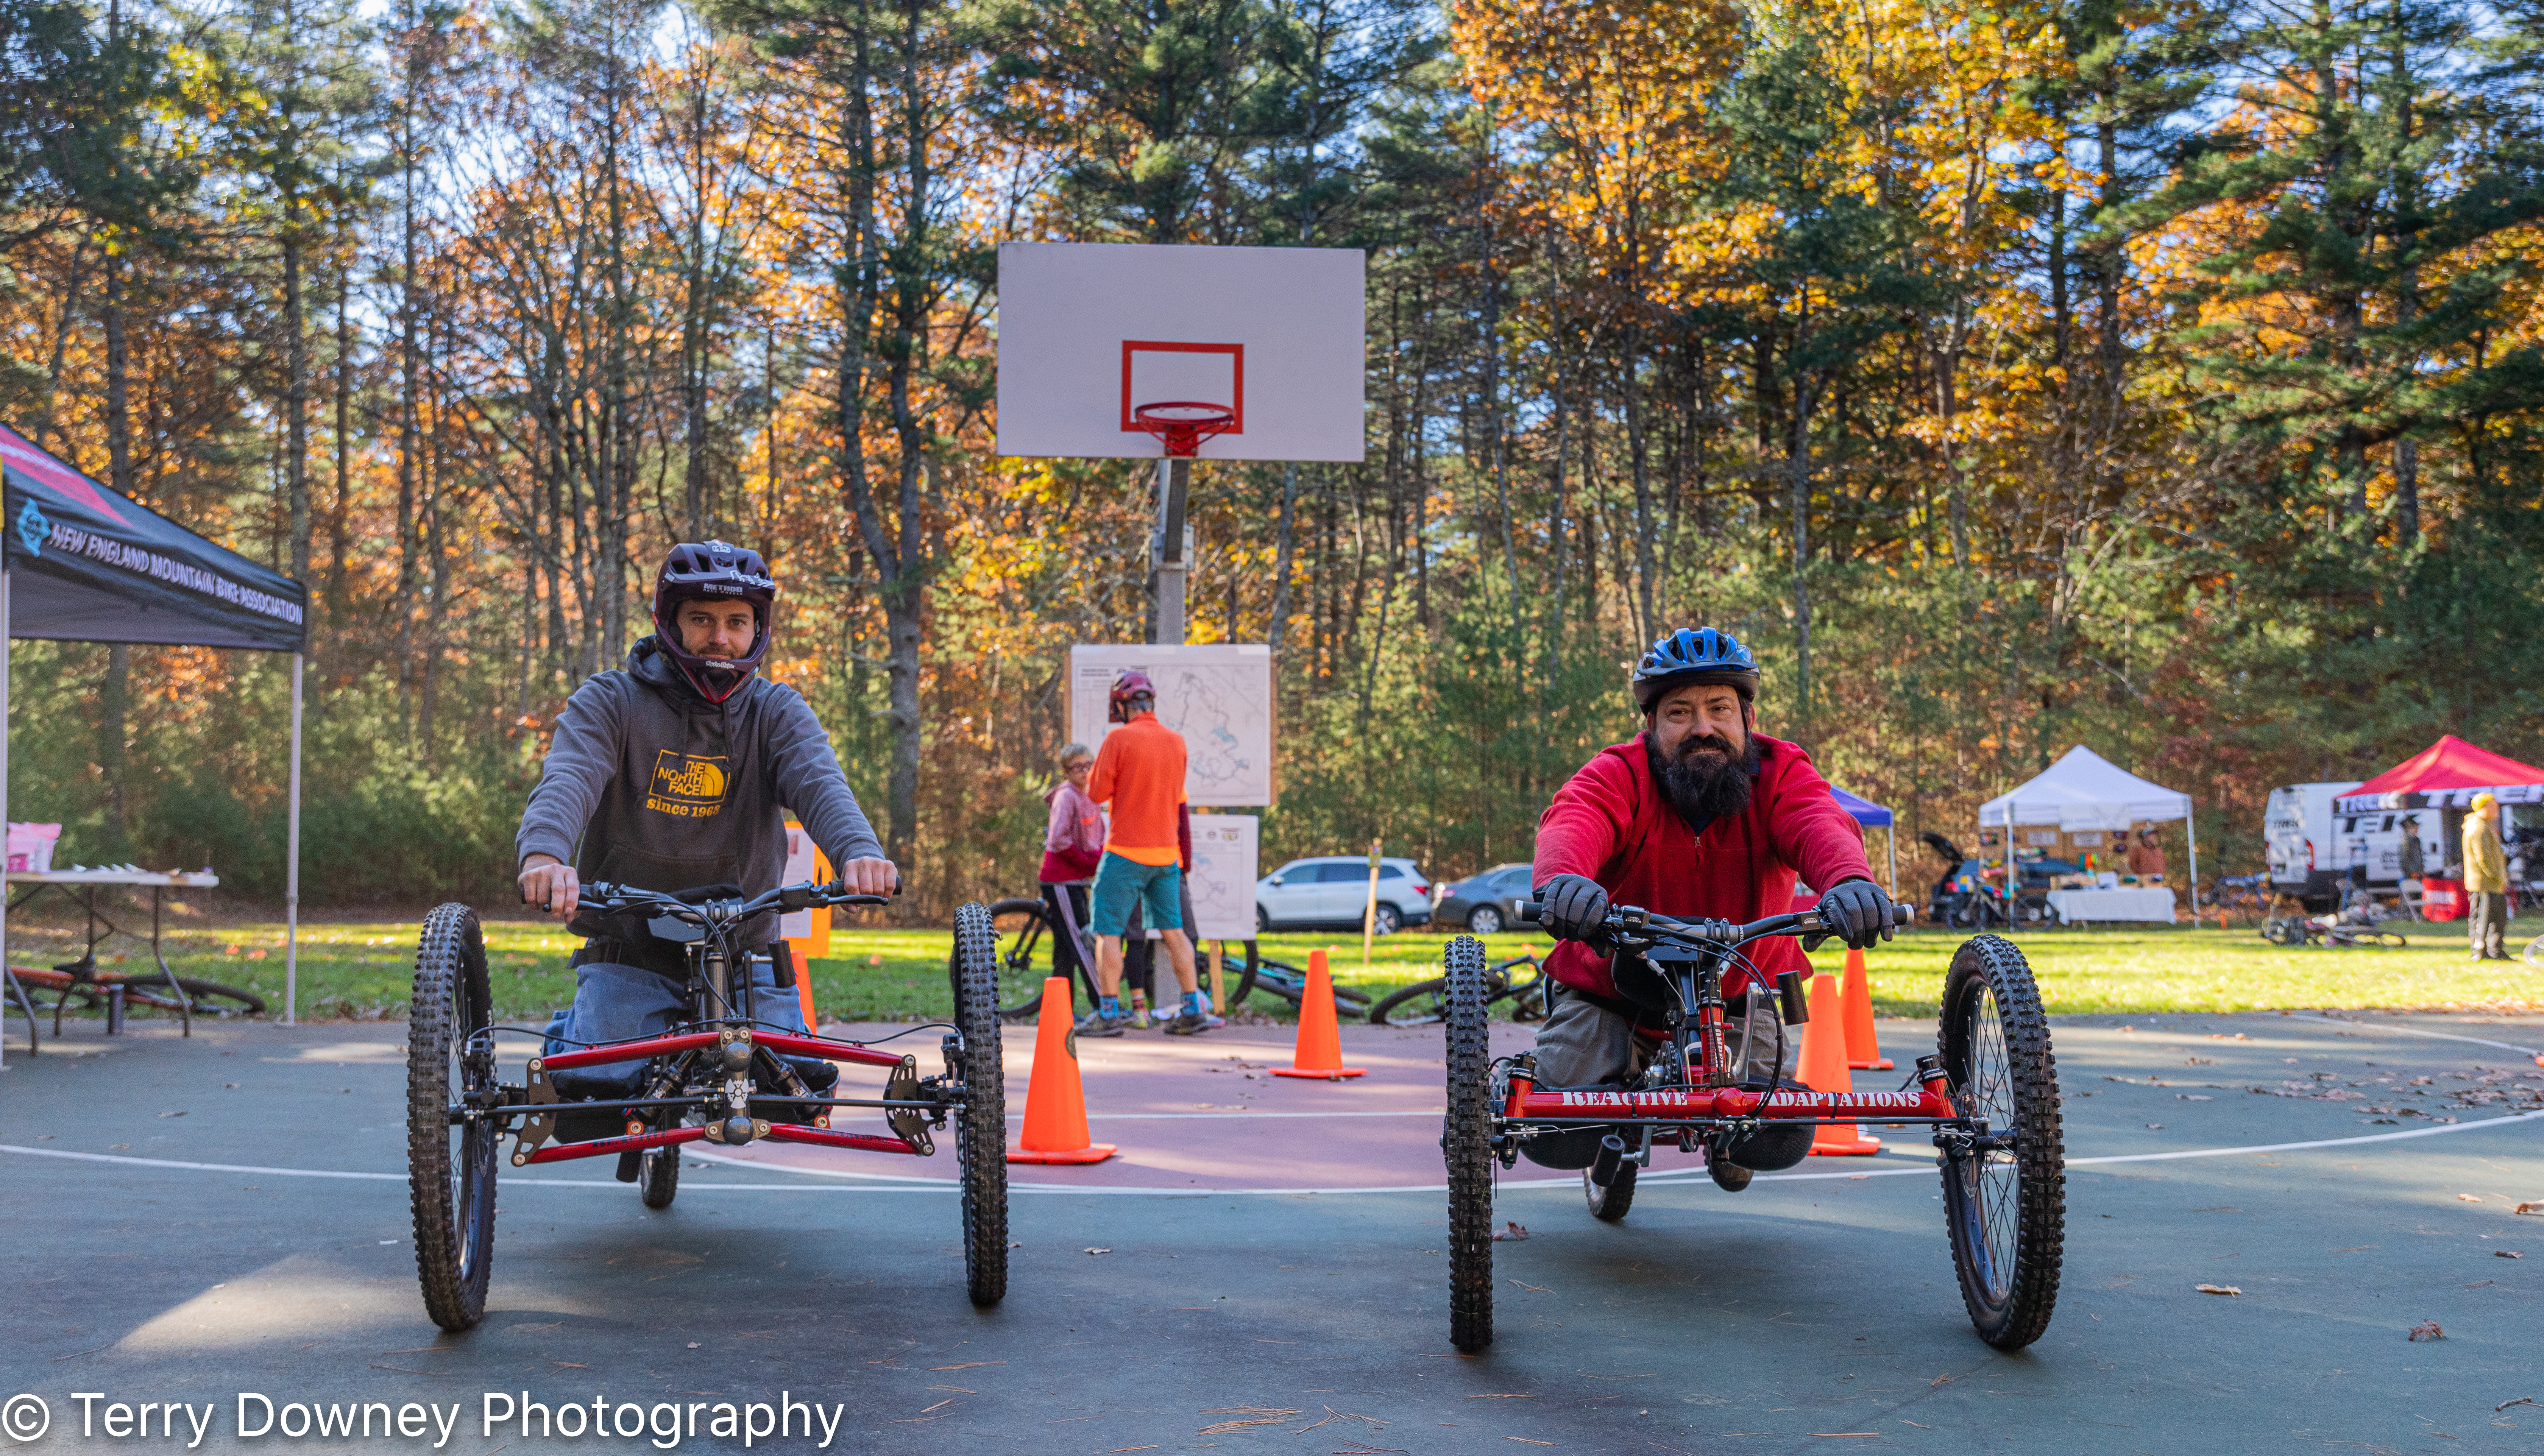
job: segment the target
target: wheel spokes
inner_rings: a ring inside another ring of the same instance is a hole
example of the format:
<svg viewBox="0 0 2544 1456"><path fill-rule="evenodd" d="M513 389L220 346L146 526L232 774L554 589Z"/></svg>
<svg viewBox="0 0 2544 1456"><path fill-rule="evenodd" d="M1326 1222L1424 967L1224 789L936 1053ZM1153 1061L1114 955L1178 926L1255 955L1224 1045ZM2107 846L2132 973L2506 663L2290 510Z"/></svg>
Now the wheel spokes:
<svg viewBox="0 0 2544 1456"><path fill-rule="evenodd" d="M1978 1237L1972 1252L1990 1298L2002 1298L2007 1291L2006 1277L2013 1264L2018 1227L2019 1175L2015 1154L2002 1148L1973 1153L1965 1164ZM1992 1138L2015 1132L2016 1111L2010 1055L2005 1038L2003 1020L1992 988L1982 985L1970 1008L1965 1039L1969 1054L1967 1093L1970 1112L1985 1119Z"/></svg>

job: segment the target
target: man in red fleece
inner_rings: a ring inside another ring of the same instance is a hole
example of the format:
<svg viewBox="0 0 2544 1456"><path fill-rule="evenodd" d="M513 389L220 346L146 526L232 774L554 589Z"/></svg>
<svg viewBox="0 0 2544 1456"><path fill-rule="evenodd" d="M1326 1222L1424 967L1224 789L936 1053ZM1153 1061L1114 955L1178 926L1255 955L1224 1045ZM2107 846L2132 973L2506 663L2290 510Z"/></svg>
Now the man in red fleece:
<svg viewBox="0 0 2544 1456"><path fill-rule="evenodd" d="M1650 976L1630 977L1621 993L1615 965L1586 943L1617 901L1679 917L1753 921L1788 909L1797 876L1824 889L1818 906L1852 948L1889 937L1890 901L1871 879L1858 830L1800 747L1754 731L1758 664L1736 638L1709 628L1679 630L1656 642L1638 665L1631 684L1646 727L1633 740L1604 749L1559 790L1539 823L1534 872L1546 927L1561 941L1547 961L1548 973L1567 989L1539 1033L1536 1054L1541 1087L1583 1087L1623 1083L1639 1073L1660 1044L1658 983ZM1750 975L1737 967L1724 976L1734 1061L1748 1081L1769 1077L1775 1029L1744 1036ZM1805 1157L1811 1129L1802 1126L1797 1147L1789 1129L1771 1129L1735 1149L1743 1166L1773 1171ZM1780 937L1753 944L1746 953L1769 982L1757 988L1761 1022L1772 1017L1771 979L1783 970L1809 968L1795 941ZM1587 1134L1534 1139L1523 1145L1533 1160L1550 1167L1586 1167L1595 1156L1600 1128Z"/></svg>

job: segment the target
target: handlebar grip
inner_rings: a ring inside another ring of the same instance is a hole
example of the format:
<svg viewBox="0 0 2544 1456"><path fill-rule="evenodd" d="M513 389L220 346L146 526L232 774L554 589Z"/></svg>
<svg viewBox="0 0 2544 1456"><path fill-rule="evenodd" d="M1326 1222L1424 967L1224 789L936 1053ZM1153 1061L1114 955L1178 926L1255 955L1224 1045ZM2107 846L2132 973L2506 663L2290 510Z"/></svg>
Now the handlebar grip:
<svg viewBox="0 0 2544 1456"><path fill-rule="evenodd" d="M1534 900L1519 901L1516 907L1519 922L1525 924L1540 924L1541 903Z"/></svg>
<svg viewBox="0 0 2544 1456"><path fill-rule="evenodd" d="M1910 924L1914 913L1913 906L1903 901L1894 901L1891 907L1891 923L1898 927L1904 927Z"/></svg>

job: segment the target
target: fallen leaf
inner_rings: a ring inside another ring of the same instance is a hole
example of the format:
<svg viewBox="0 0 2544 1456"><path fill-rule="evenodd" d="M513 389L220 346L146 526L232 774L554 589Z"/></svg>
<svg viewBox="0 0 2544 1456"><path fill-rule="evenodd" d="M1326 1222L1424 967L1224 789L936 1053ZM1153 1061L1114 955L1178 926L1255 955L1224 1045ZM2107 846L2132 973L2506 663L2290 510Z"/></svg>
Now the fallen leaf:
<svg viewBox="0 0 2544 1456"><path fill-rule="evenodd" d="M1931 1429L1935 1428L1912 1420L1907 1420L1903 1418L1903 1422L1921 1429Z"/></svg>
<svg viewBox="0 0 2544 1456"><path fill-rule="evenodd" d="M2408 1339L2413 1341L2434 1341L2444 1339L2443 1331L2439 1325L2433 1321L2425 1321L2409 1330Z"/></svg>
<svg viewBox="0 0 2544 1456"><path fill-rule="evenodd" d="M1087 1247L1082 1252L1090 1256L1105 1255L1113 1252L1110 1248L1098 1247Z"/></svg>
<svg viewBox="0 0 2544 1456"><path fill-rule="evenodd" d="M2144 1125L2150 1130L2161 1130L2164 1124L2158 1123L2148 1123Z"/></svg>
<svg viewBox="0 0 2544 1456"><path fill-rule="evenodd" d="M1514 1436L1505 1436L1503 1439L1547 1446L1553 1446L1554 1442Z"/></svg>
<svg viewBox="0 0 2544 1456"><path fill-rule="evenodd" d="M2515 1406L2525 1405L2530 1406L2539 1404L2531 1396L2506 1402L2495 1408L2495 1415Z"/></svg>
<svg viewBox="0 0 2544 1456"><path fill-rule="evenodd" d="M2457 1200L2474 1203L2479 1203L2484 1200L2478 1195L2467 1193L2460 1193L2456 1195Z"/></svg>
<svg viewBox="0 0 2544 1456"><path fill-rule="evenodd" d="M188 1114L186 1111L164 1111L156 1115L161 1118L169 1118L182 1117Z"/></svg>
<svg viewBox="0 0 2544 1456"><path fill-rule="evenodd" d="M2518 1214L2527 1214L2544 1215L2544 1201L2524 1201L2517 1204L2513 1211Z"/></svg>
<svg viewBox="0 0 2544 1456"><path fill-rule="evenodd" d="M2230 1296L2242 1295L2243 1291L2238 1286L2201 1283L2195 1286L2197 1291L2213 1295Z"/></svg>
<svg viewBox="0 0 2544 1456"><path fill-rule="evenodd" d="M1522 1225L1514 1221L1507 1221L1505 1231L1496 1231L1491 1236L1494 1241L1521 1241L1530 1237L1529 1231Z"/></svg>
<svg viewBox="0 0 2544 1456"><path fill-rule="evenodd" d="M1007 1362L1001 1361L967 1362L938 1367L931 1367L931 1373L938 1371L953 1370L998 1365L1002 1365Z"/></svg>
<svg viewBox="0 0 2544 1456"><path fill-rule="evenodd" d="M2507 1251L2494 1251L2494 1256L2513 1260L2522 1258L2522 1253Z"/></svg>
<svg viewBox="0 0 2544 1456"><path fill-rule="evenodd" d="M1197 1434L1215 1434L1226 1433L1249 1426L1275 1425L1284 1423L1283 1418L1261 1418L1226 1420L1201 1428Z"/></svg>
<svg viewBox="0 0 2544 1456"><path fill-rule="evenodd" d="M686 1347L690 1349L696 1349L702 1347L700 1342L696 1341L692 1341L687 1343Z"/></svg>

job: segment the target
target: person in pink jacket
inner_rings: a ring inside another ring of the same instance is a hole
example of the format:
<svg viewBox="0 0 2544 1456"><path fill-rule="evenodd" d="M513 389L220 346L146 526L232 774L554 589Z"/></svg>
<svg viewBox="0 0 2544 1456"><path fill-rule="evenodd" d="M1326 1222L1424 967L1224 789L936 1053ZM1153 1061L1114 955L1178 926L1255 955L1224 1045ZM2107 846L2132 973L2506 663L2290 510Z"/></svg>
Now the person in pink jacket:
<svg viewBox="0 0 2544 1456"><path fill-rule="evenodd" d="M1054 927L1053 973L1077 978L1082 966L1080 951L1088 922L1088 885L1100 865L1106 832L1100 808L1086 792L1096 755L1083 743L1071 742L1062 748L1058 757L1063 777L1045 795L1050 811L1039 879L1041 895Z"/></svg>

